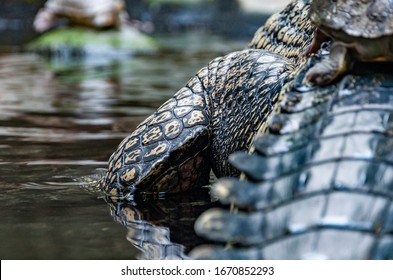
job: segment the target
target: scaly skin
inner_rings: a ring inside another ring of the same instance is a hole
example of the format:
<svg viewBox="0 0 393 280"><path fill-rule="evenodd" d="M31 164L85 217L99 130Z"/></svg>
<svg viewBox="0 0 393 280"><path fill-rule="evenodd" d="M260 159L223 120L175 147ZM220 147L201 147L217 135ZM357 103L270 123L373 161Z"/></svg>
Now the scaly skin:
<svg viewBox="0 0 393 280"><path fill-rule="evenodd" d="M264 49L281 55L290 59L294 64L299 65L304 59L303 54L310 44L314 36L315 26L309 21L310 5L310 0L299 0L292 2L282 11L270 17L262 27L258 29L249 45L249 48Z"/></svg>
<svg viewBox="0 0 393 280"><path fill-rule="evenodd" d="M278 104L279 113L270 117L267 134L257 136L254 143L255 149L251 154L236 153L230 157L231 163L245 174L248 182L231 179L222 179L212 187L212 195L225 204L232 204L243 211L234 214L227 210L210 209L197 219L195 230L201 235L211 240L238 244L231 249L218 246L198 247L191 252L191 257L206 259L393 259L393 190L392 186L393 170L393 127L392 123L393 109L393 77L389 74L389 65L378 74L379 69L369 65L362 65L357 69L367 73L357 73L353 76L346 76L341 82L322 88L303 84L304 74L317 62L313 59L298 74L294 82L287 86L285 98Z"/></svg>
<svg viewBox="0 0 393 280"><path fill-rule="evenodd" d="M109 160L109 171L100 183L100 187L109 195L133 200L135 192L147 195L153 194L184 191L197 186L202 186L208 183L211 167L219 177L226 175L236 175L237 173L227 162L228 155L237 150L247 150L252 141L253 136L264 122L277 98L281 88L293 67L289 61L272 53L259 50L246 50L233 53L221 58L217 58L204 68L182 89L137 127L135 131L122 141Z"/></svg>
<svg viewBox="0 0 393 280"><path fill-rule="evenodd" d="M297 59L305 46L312 42L313 28L305 15L308 13L309 1L299 0L290 5L285 11L269 21L266 26L258 31L253 41L261 43L252 47L257 48L232 53L214 60L206 67L202 69L177 93L146 120L137 127L135 131L122 142L109 160L109 171L99 183L99 188L110 196L123 199L134 200L136 194L146 196L183 191L208 184L211 168L217 177L228 176L238 176L239 172L228 164L228 156L235 151L248 150L255 134L265 123L275 104L282 86L288 81L289 74L302 59ZM265 30L271 32L270 42L257 34L264 34ZM272 53L273 46L277 46L276 54ZM299 28L299 36L296 36L296 28ZM281 55L286 54L288 58Z"/></svg>

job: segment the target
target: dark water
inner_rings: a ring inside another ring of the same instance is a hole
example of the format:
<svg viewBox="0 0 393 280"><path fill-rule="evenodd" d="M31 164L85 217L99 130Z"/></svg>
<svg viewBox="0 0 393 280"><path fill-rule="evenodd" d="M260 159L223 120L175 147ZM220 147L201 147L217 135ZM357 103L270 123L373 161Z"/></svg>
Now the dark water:
<svg viewBox="0 0 393 280"><path fill-rule="evenodd" d="M114 259L161 258L169 254L184 257L184 247L177 244L184 242L189 248L200 242L193 234L192 225L194 218L209 206L207 193L198 198L192 195L177 197L151 204L147 203L138 205L107 204L98 194L89 192L81 187L80 178L98 173L97 168L106 168L106 161L119 143L135 126L184 85L195 72L215 57L243 47L246 42L236 42L217 36L190 33L178 35L165 36L159 39L161 47L157 52L117 58L93 58L82 61L55 61L51 63L32 54L12 53L0 53L0 259ZM141 255L138 247L143 248L145 254Z"/></svg>

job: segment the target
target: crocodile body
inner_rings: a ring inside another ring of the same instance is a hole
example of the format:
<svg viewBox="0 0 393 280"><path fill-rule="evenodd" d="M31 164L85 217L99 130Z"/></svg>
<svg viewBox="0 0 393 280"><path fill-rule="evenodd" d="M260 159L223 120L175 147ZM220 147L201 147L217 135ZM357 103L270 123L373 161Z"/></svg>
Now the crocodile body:
<svg viewBox="0 0 393 280"><path fill-rule="evenodd" d="M136 194L152 194L164 192L178 192L206 184L212 168L218 176L237 175L241 170L247 180L225 179L212 186L212 194L225 204L233 204L240 212L213 209L206 211L198 220L195 227L198 234L218 242L230 242L232 249L221 247L198 247L189 254L193 258L230 259L393 259L393 77L385 71L376 75L373 70L349 74L339 82L323 88L303 84L304 74L321 58L319 53L304 64L301 54L312 39L312 27L307 20L309 1L298 0L290 4L287 9L275 16L257 32L248 49L215 59L192 78L188 84L163 105L122 142L110 159L108 173L100 182L100 188L109 196L133 200ZM114 217L123 224L138 221L126 207L115 206ZM167 257L163 244L158 244L153 250L160 257ZM175 257L184 258L183 249L174 244ZM149 246L156 241L151 239L138 247ZM137 232L132 224L129 236ZM260 133L254 141L254 146L250 148L254 135ZM142 230L154 232L143 224ZM361 65L359 69L368 69L369 65ZM235 168L229 165L227 159L230 154L230 161ZM250 149L250 155L243 151Z"/></svg>
<svg viewBox="0 0 393 280"><path fill-rule="evenodd" d="M256 32L248 45L248 48L255 49L263 49L278 54L291 60L295 65L299 65L303 60L303 54L313 40L314 36L315 27L311 22L309 17L311 0L292 0L282 11L271 16Z"/></svg>
<svg viewBox="0 0 393 280"><path fill-rule="evenodd" d="M134 132L124 139L109 159L108 171L104 178L99 182L98 187L109 196L132 201L136 196L155 197L164 193L175 193L206 185L209 181L210 169L217 177L228 176L238 176L239 172L228 163L228 156L235 151L248 150L257 131L264 125L276 102L283 85L289 81L289 75L301 61L300 56L302 49L311 42L314 30L307 17L310 1L298 0L290 4L283 12L279 13L256 33L249 49L232 53L215 59L197 73L188 83L136 128ZM267 32L270 36L266 37Z"/></svg>
<svg viewBox="0 0 393 280"><path fill-rule="evenodd" d="M280 56L262 50L245 50L227 55L216 59L200 71L180 90L154 113L138 126L134 132L124 139L109 160L109 172L100 183L100 188L111 196L133 200L136 196L146 196L161 193L173 193L188 190L197 186L203 186L208 183L210 171L212 167L217 176L231 175L235 176L238 172L227 161L228 156L236 150L246 150L252 142L252 138L266 119L276 101L281 88L293 67L291 63Z"/></svg>
<svg viewBox="0 0 393 280"><path fill-rule="evenodd" d="M284 98L278 105L277 113L269 121L268 132L255 138L253 153L238 153L231 156L230 163L243 172L247 181L224 179L212 187L212 194L218 197L225 204L232 203L241 210L237 213L214 209L206 211L196 222L196 231L201 235L220 242L226 241L239 245L227 250L222 247L198 247L190 255L197 258L227 259L231 258L242 259L393 259L393 76L388 74L390 65L382 65L380 73L370 65L361 65L356 68L365 71L345 76L340 82L323 88L308 86L302 83L305 73L317 58L313 58L286 89Z"/></svg>

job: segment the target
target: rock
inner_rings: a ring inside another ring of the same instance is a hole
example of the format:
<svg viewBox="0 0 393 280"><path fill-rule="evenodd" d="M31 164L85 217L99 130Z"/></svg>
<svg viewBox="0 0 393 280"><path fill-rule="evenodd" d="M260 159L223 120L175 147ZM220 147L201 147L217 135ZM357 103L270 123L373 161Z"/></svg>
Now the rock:
<svg viewBox="0 0 393 280"><path fill-rule="evenodd" d="M129 26L125 25L118 29L100 30L101 31L82 27L64 27L50 31L42 35L27 45L27 50L51 56L59 56L64 58L77 55L80 56L115 56L128 55L137 52L150 52L157 49L157 44L154 39Z"/></svg>

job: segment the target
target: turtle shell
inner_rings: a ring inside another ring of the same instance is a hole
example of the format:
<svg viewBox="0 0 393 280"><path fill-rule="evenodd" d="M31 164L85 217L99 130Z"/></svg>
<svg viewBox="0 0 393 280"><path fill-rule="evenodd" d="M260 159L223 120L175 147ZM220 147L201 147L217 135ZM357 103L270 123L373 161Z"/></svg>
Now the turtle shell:
<svg viewBox="0 0 393 280"><path fill-rule="evenodd" d="M55 13L55 14L70 18L82 18L93 17L99 14L114 13L118 13L124 9L125 5L123 0L96 0L92 1L80 0L48 0L45 5L45 7Z"/></svg>
<svg viewBox="0 0 393 280"><path fill-rule="evenodd" d="M342 31L349 36L367 38L376 38L384 36L389 36L393 34L393 0L314 0L311 5L310 15L312 22L322 29L329 29Z"/></svg>

